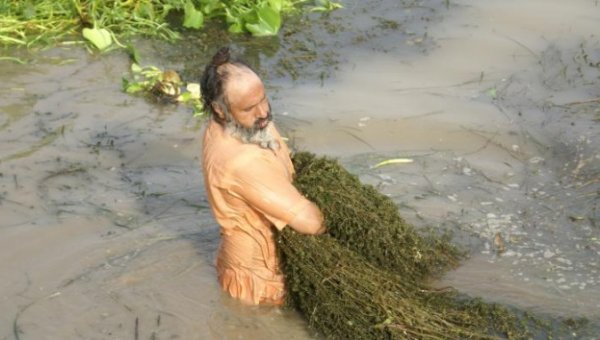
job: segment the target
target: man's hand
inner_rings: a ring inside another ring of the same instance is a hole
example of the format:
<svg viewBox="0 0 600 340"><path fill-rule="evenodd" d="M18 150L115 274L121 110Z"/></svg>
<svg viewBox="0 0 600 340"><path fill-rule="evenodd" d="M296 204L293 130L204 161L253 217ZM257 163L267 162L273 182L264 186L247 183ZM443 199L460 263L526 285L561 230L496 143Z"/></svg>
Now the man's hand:
<svg viewBox="0 0 600 340"><path fill-rule="evenodd" d="M289 224L293 229L302 234L317 235L323 234L326 230L326 229L323 223L324 219L322 214L318 207L314 203L310 202L303 210L298 213L294 219Z"/></svg>

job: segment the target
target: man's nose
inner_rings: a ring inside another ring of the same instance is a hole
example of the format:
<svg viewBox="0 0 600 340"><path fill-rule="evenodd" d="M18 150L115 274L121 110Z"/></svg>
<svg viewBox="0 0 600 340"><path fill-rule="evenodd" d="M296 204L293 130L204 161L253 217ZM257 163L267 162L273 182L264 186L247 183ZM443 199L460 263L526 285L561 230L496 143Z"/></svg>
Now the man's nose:
<svg viewBox="0 0 600 340"><path fill-rule="evenodd" d="M266 118L268 115L268 105L267 103L263 103L263 104L258 105L257 112L257 118Z"/></svg>

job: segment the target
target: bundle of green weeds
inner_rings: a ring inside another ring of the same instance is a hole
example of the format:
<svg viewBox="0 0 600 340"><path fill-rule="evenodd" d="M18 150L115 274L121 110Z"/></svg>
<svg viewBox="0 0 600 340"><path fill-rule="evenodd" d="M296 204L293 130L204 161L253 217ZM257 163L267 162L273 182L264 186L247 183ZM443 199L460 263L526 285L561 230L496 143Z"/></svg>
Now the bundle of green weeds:
<svg viewBox="0 0 600 340"><path fill-rule="evenodd" d="M417 282L434 273L458 264L460 252L448 242L448 237L432 235L426 237L419 235L415 229L401 218L396 205L391 199L377 191L374 187L362 184L357 177L351 174L333 160L326 158L317 158L313 154L302 152L295 155L293 160L297 175L294 184L308 199L314 202L322 209L329 234L343 245L361 255L374 265L400 275L406 280Z"/></svg>
<svg viewBox="0 0 600 340"><path fill-rule="evenodd" d="M475 300L458 301L453 293L438 292L404 280L399 276L376 267L357 254L340 244L329 235L315 236L300 235L287 227L279 236L278 245L284 259L283 265L288 293L287 304L301 312L308 321L309 326L329 338L340 339L399 339L410 338L431 339L468 338L485 339L497 337L526 338L529 334L527 326L520 323L518 318L504 307Z"/></svg>
<svg viewBox="0 0 600 340"><path fill-rule="evenodd" d="M348 339L411 338L445 339L450 338L492 338L497 336L515 338L528 337L527 325L520 323L518 317L506 308L472 299L458 299L453 292L436 291L424 283L430 273L457 263L459 254L446 238L432 236L422 237L401 218L394 203L375 189L361 184L357 178L346 171L335 161L300 152L293 159L297 172L295 183L300 191L316 203L324 213L328 230L327 234L318 236L299 235L288 227L278 235L278 244L288 291L287 303L300 311L308 320L311 327L330 338Z"/></svg>

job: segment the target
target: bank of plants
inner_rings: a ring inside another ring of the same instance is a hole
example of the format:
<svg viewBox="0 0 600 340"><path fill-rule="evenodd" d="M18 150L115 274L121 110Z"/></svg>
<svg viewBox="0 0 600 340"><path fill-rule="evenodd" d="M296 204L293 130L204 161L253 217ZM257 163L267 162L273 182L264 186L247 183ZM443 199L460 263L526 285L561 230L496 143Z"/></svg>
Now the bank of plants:
<svg viewBox="0 0 600 340"><path fill-rule="evenodd" d="M300 11L330 11L342 6L337 3L327 0L140 0L104 1L100 0L0 0L0 45L9 46L39 47L50 46L58 42L86 40L93 47L102 50L121 45L123 41L135 35L150 36L172 41L180 38L182 29L202 29L207 22L223 25L230 33L247 33L257 36L276 35L282 23L282 18Z"/></svg>

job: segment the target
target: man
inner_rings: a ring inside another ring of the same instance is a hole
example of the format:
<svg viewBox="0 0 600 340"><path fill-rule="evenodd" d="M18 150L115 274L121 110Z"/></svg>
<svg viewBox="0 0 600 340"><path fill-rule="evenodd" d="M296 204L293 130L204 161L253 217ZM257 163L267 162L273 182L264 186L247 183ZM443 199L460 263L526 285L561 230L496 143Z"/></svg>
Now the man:
<svg viewBox="0 0 600 340"><path fill-rule="evenodd" d="M279 269L273 227L280 230L287 225L303 234L320 234L325 231L322 214L316 205L300 194L292 184L294 170L289 155L289 150L274 125L269 104L262 81L247 64L231 57L228 48L221 48L206 67L201 78L202 101L210 116L204 133L202 163L207 194L214 215L221 227L221 243L217 258L218 279L222 288L232 296L248 304L282 304L285 295L284 279Z"/></svg>

